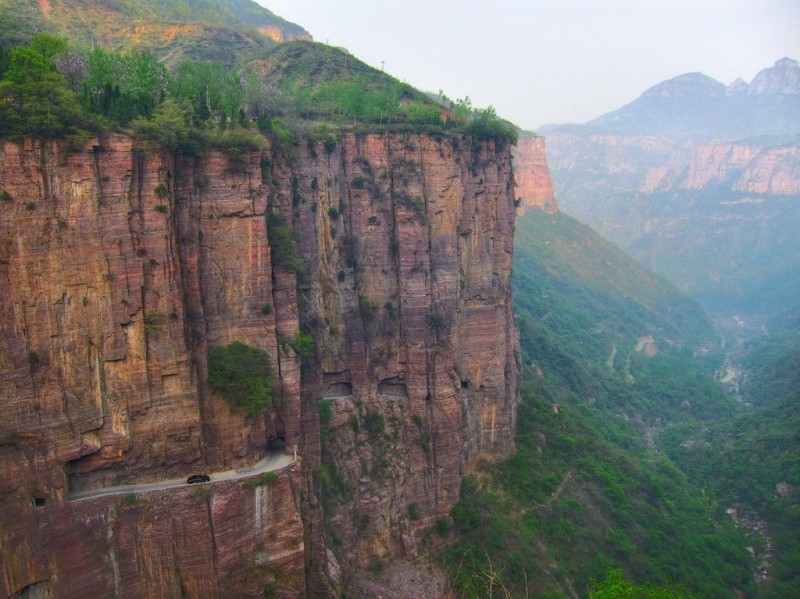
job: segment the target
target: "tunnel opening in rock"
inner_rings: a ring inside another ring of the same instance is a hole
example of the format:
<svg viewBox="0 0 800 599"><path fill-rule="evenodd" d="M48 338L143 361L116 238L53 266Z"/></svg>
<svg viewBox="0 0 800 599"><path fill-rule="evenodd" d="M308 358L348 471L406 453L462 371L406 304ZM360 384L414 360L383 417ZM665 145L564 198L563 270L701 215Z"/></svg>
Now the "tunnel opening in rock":
<svg viewBox="0 0 800 599"><path fill-rule="evenodd" d="M352 383L344 381L343 382L327 383L324 395L324 399L329 399L345 397L351 395L352 395Z"/></svg>
<svg viewBox="0 0 800 599"><path fill-rule="evenodd" d="M393 377L391 378L383 379L378 385L377 393L381 395L396 397L408 397L407 387L405 381L399 377Z"/></svg>
<svg viewBox="0 0 800 599"><path fill-rule="evenodd" d="M106 464L104 464L99 452L95 452L66 462L65 467L68 489L68 493L72 493L92 488L103 486L110 472Z"/></svg>
<svg viewBox="0 0 800 599"><path fill-rule="evenodd" d="M324 386L323 399L334 399L346 397L352 395L353 390L351 374L349 370L335 372L323 372L323 382Z"/></svg>
<svg viewBox="0 0 800 599"><path fill-rule="evenodd" d="M283 454L285 450L285 438L282 436L278 436L269 439L267 443L267 449L271 455L279 454Z"/></svg>

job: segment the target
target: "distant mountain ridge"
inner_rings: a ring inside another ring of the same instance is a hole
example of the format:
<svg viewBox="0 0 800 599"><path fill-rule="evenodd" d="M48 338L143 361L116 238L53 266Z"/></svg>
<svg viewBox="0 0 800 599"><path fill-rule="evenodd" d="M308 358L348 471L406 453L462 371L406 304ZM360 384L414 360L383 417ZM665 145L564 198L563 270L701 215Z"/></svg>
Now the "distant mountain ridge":
<svg viewBox="0 0 800 599"><path fill-rule="evenodd" d="M546 130L548 162L558 203L564 211L589 224L626 250L630 255L687 291L712 311L775 314L800 293L800 243L796 234L800 219L800 63L787 56L757 74L749 84L739 79L727 86L701 73L683 74L649 88L633 102L581 125L551 126Z"/></svg>
<svg viewBox="0 0 800 599"><path fill-rule="evenodd" d="M542 131L579 128L601 133L693 135L701 134L719 136L727 140L764 135L784 137L800 134L800 63L792 58L784 57L776 62L774 66L760 71L749 84L738 78L728 86L700 72L683 74L660 83L646 90L633 102L581 125L550 125L543 127Z"/></svg>
<svg viewBox="0 0 800 599"><path fill-rule="evenodd" d="M785 56L776 62L772 68L764 69L757 74L747 88L746 93L753 95L770 93L793 94L800 94L800 62ZM742 87L737 85L735 89L729 89L729 93L741 93Z"/></svg>
<svg viewBox="0 0 800 599"><path fill-rule="evenodd" d="M643 92L640 98L656 96L666 97L671 96L679 96L683 94L696 95L696 91L703 91L710 96L751 95L780 94L800 94L800 62L785 56L776 62L773 67L762 69L753 79L750 84L739 78L726 87L712 78L699 72L683 74L660 83Z"/></svg>

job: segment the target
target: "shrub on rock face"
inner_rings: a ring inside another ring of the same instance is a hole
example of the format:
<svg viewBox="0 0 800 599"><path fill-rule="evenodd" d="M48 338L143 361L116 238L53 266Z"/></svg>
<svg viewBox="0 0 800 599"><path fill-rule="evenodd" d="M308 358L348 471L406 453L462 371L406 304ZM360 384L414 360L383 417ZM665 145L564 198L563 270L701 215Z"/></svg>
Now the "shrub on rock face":
<svg viewBox="0 0 800 599"><path fill-rule="evenodd" d="M286 223L286 218L283 214L275 212L269 212L267 217L268 223L268 235L273 265L287 271L301 273L305 270L305 263L297 254L297 242L300 234Z"/></svg>
<svg viewBox="0 0 800 599"><path fill-rule="evenodd" d="M263 413L271 403L271 363L269 355L260 349L236 341L224 346L216 346L209 349L208 364L208 383L211 388L222 393L235 410L244 410L248 415Z"/></svg>

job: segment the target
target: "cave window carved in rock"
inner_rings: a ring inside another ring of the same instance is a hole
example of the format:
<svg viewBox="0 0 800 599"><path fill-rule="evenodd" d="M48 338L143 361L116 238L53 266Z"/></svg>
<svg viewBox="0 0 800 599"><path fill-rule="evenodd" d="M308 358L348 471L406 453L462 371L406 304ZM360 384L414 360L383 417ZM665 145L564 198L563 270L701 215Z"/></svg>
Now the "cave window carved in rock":
<svg viewBox="0 0 800 599"><path fill-rule="evenodd" d="M393 377L391 378L383 379L378 385L378 395L397 397L408 397L407 387L404 380L398 377Z"/></svg>

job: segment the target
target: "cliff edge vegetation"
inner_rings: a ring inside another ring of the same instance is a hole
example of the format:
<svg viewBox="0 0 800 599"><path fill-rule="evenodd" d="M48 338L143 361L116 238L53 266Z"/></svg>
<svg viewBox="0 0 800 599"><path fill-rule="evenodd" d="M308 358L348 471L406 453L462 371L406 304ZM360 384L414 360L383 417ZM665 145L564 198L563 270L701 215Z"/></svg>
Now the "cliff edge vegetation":
<svg viewBox="0 0 800 599"><path fill-rule="evenodd" d="M453 102L443 96L440 103L338 49L304 41L282 44L263 58L233 70L214 62L185 60L170 68L145 51L122 52L72 47L60 37L38 33L27 46L0 49L0 135L13 139L22 137L63 138L77 142L99 133L120 129L165 148L194 154L215 145L233 153L258 148L262 134L283 145L291 145L297 132L334 143L338 133L366 128L370 130L463 134L479 139L516 142L516 129L498 117L492 108L474 110L468 101Z"/></svg>

